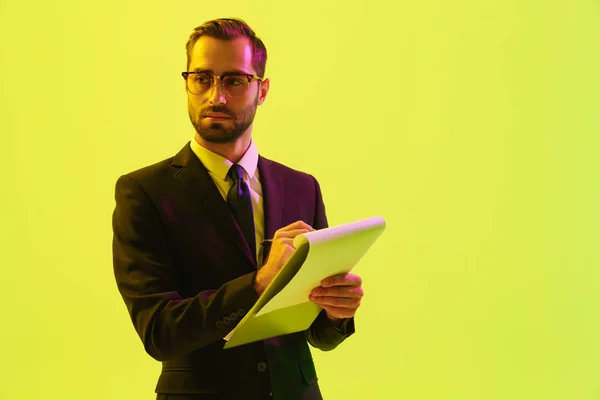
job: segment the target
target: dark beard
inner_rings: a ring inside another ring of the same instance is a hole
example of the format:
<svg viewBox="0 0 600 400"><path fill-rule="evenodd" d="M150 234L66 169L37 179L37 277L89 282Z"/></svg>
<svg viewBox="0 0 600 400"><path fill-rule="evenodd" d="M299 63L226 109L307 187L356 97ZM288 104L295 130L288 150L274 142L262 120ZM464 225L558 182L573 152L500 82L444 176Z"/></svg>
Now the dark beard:
<svg viewBox="0 0 600 400"><path fill-rule="evenodd" d="M256 106L247 108L247 111L242 114L243 119L241 123L233 119L223 123L219 122L208 123L210 124L203 123L204 117L198 114L195 116L189 113L191 123L201 138L207 142L218 144L232 143L242 136L253 122L256 110ZM225 126L231 123L229 122L233 120L233 126Z"/></svg>

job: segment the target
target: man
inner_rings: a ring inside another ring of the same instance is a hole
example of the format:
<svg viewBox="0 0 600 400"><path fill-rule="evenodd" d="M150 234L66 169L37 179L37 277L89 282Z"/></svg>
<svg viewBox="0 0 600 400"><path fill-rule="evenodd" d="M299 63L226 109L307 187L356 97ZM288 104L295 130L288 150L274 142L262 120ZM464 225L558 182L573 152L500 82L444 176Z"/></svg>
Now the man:
<svg viewBox="0 0 600 400"><path fill-rule="evenodd" d="M327 227L327 219L318 182L311 175L296 171L258 155L251 134L256 107L265 101L270 81L264 78L266 50L262 42L241 19L217 19L196 27L187 44L188 68L184 73L189 115L195 130L194 139L173 157L120 177L116 185L116 205L113 216L113 256L116 281L136 329L148 354L163 364L156 389L157 399L321 399L315 368L307 342L322 350L332 350L354 332L354 316L363 295L360 277L351 274L329 277L309 297L324 310L306 331L224 350L224 338L254 304L262 292L293 252L293 238L300 234ZM273 239L270 250L262 245L263 239Z"/></svg>

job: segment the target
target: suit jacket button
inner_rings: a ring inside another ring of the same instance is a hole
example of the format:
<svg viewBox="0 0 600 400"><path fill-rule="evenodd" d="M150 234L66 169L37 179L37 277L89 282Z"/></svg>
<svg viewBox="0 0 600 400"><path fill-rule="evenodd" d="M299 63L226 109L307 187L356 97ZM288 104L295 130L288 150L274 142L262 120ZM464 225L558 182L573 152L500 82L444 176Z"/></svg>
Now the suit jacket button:
<svg viewBox="0 0 600 400"><path fill-rule="evenodd" d="M267 368L267 364L264 362L259 362L257 366L258 371L260 372L264 372Z"/></svg>
<svg viewBox="0 0 600 400"><path fill-rule="evenodd" d="M237 314L239 317L243 317L245 314L245 310L241 309L239 309L237 310Z"/></svg>
<svg viewBox="0 0 600 400"><path fill-rule="evenodd" d="M223 318L223 323L224 321L225 325L229 325L231 322L231 318L227 316Z"/></svg>
<svg viewBox="0 0 600 400"><path fill-rule="evenodd" d="M223 329L223 322L221 321L217 321L216 325L217 329Z"/></svg>
<svg viewBox="0 0 600 400"><path fill-rule="evenodd" d="M238 319L238 314L236 313L232 313L230 314L230 318L233 322L234 321Z"/></svg>

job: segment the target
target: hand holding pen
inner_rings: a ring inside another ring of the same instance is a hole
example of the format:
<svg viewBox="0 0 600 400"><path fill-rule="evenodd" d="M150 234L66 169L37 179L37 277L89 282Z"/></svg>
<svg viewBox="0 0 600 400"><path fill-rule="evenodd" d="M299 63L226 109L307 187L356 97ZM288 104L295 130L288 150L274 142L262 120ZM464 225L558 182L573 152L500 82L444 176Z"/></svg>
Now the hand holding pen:
<svg viewBox="0 0 600 400"><path fill-rule="evenodd" d="M293 241L296 236L315 230L314 228L302 221L297 221L276 231L273 239L266 239L261 244L270 244L271 247L267 261L258 271L256 276L254 285L257 292L260 295L272 280L277 273L289 259L294 252Z"/></svg>

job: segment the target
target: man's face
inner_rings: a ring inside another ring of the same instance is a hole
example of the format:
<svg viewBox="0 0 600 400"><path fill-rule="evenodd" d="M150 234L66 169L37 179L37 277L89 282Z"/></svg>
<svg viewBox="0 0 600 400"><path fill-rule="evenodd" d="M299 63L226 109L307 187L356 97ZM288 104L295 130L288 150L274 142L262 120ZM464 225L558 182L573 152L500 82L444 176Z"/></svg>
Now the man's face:
<svg viewBox="0 0 600 400"><path fill-rule="evenodd" d="M268 89L268 82L263 82L261 90L260 82L254 81L250 83L245 97L230 97L223 89L219 80L215 78L214 86L204 94L195 95L187 91L188 97L188 111L192 124L202 139L212 143L230 143L234 142L247 131L251 133L251 128L258 105L263 103ZM188 71L207 70L213 75L218 76L229 71L240 71L252 75L257 75L252 65L252 49L249 39L245 37L236 38L230 41L216 39L211 37L202 36L195 44L191 53ZM205 115L209 113L220 113L225 114L230 118L222 119L211 119Z"/></svg>

